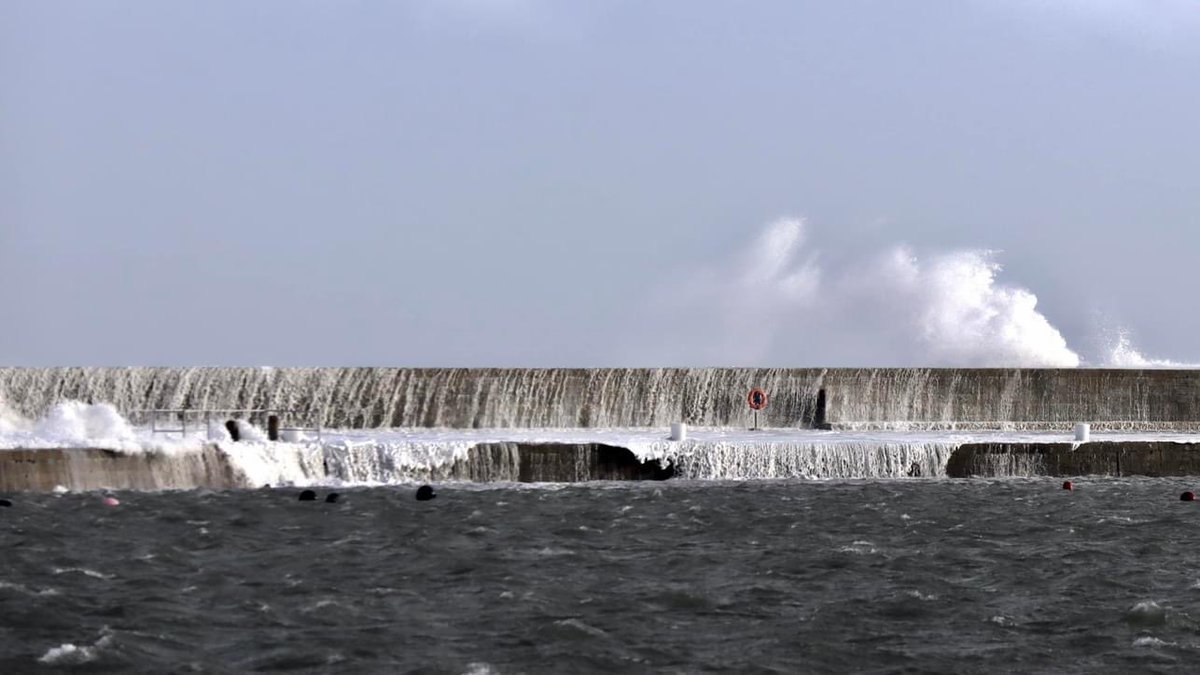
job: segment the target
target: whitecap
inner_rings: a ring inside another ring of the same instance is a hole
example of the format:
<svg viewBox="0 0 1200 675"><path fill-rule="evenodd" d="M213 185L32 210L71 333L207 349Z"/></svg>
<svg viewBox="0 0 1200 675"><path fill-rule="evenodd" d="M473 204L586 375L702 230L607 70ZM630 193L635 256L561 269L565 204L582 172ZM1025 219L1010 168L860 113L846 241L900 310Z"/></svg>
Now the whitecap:
<svg viewBox="0 0 1200 675"><path fill-rule="evenodd" d="M862 555L874 554L878 552L873 543L868 541L854 541L851 545L839 547L836 551L844 553L852 553Z"/></svg>
<svg viewBox="0 0 1200 675"><path fill-rule="evenodd" d="M35 590L18 583L4 581L0 581L0 590L12 590L29 595L42 596L49 596L58 595L60 592L52 588L39 589Z"/></svg>
<svg viewBox="0 0 1200 675"><path fill-rule="evenodd" d="M560 548L545 547L536 551L537 556L548 557L570 556L575 554L570 549Z"/></svg>
<svg viewBox="0 0 1200 675"><path fill-rule="evenodd" d="M556 621L554 625L565 627L572 628L586 634L596 637L608 637L608 633L598 628L589 625L575 618Z"/></svg>
<svg viewBox="0 0 1200 675"><path fill-rule="evenodd" d="M112 634L103 634L93 645L81 647L71 643L64 643L57 647L52 647L37 660L41 663L52 665L77 665L94 661L98 656L99 651L112 642Z"/></svg>
<svg viewBox="0 0 1200 675"><path fill-rule="evenodd" d="M1166 642L1158 638L1151 636L1141 636L1133 641L1132 646L1137 647L1148 647L1152 648L1157 647L1170 646L1175 643Z"/></svg>
<svg viewBox="0 0 1200 675"><path fill-rule="evenodd" d="M115 578L115 575L107 574L86 568L77 567L65 568L57 568L53 568L53 574L58 575L72 573L78 573L89 577L106 580Z"/></svg>
<svg viewBox="0 0 1200 675"><path fill-rule="evenodd" d="M341 606L338 601L331 599L323 599L301 609L301 613L309 613L332 606Z"/></svg>
<svg viewBox="0 0 1200 675"><path fill-rule="evenodd" d="M1125 617L1126 621L1139 624L1154 625L1165 623L1166 619L1166 611L1154 601L1142 601L1135 604L1131 609L1126 612Z"/></svg>

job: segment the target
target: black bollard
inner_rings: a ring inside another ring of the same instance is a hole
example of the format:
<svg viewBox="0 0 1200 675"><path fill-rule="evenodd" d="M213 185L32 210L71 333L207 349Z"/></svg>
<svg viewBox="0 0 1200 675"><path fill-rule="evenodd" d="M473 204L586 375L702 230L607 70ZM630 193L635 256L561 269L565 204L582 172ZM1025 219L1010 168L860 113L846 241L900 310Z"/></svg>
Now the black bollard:
<svg viewBox="0 0 1200 675"><path fill-rule="evenodd" d="M226 422L225 426L233 442L238 442L240 439L240 430L236 420L231 419Z"/></svg>
<svg viewBox="0 0 1200 675"><path fill-rule="evenodd" d="M268 439L271 441L279 441L280 421L279 416L273 414L268 416Z"/></svg>
<svg viewBox="0 0 1200 675"><path fill-rule="evenodd" d="M6 499L0 499L0 507L10 507L12 506L12 502L10 500Z"/></svg>
<svg viewBox="0 0 1200 675"><path fill-rule="evenodd" d="M337 493L331 493L326 496L325 501L327 503L336 503L339 499L340 495Z"/></svg>
<svg viewBox="0 0 1200 675"><path fill-rule="evenodd" d="M415 497L417 501L428 501L433 499L437 496L432 487L428 485L422 485L417 489Z"/></svg>
<svg viewBox="0 0 1200 675"><path fill-rule="evenodd" d="M299 495L298 501L316 501L316 493L312 490L303 490Z"/></svg>

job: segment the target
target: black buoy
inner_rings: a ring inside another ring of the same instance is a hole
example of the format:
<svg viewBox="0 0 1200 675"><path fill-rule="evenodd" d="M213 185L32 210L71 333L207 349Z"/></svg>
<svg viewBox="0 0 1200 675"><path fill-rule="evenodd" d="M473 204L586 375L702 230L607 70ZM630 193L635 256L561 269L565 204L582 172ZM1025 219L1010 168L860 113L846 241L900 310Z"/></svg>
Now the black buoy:
<svg viewBox="0 0 1200 675"><path fill-rule="evenodd" d="M236 420L231 419L226 422L225 426L233 442L237 442L240 441L240 430Z"/></svg>
<svg viewBox="0 0 1200 675"><path fill-rule="evenodd" d="M415 497L417 501L426 501L434 499L437 496L432 487L428 485L422 485L417 489Z"/></svg>
<svg viewBox="0 0 1200 675"><path fill-rule="evenodd" d="M1195 501L1197 496L1191 491L1184 491L1180 496L1180 501Z"/></svg>
<svg viewBox="0 0 1200 675"><path fill-rule="evenodd" d="M10 500L6 499L0 499L0 507L10 507L12 506L12 502Z"/></svg>
<svg viewBox="0 0 1200 675"><path fill-rule="evenodd" d="M336 503L339 499L340 495L337 493L331 493L326 496L325 501L327 503Z"/></svg>
<svg viewBox="0 0 1200 675"><path fill-rule="evenodd" d="M303 490L299 495L299 501L316 501L316 493L312 490Z"/></svg>

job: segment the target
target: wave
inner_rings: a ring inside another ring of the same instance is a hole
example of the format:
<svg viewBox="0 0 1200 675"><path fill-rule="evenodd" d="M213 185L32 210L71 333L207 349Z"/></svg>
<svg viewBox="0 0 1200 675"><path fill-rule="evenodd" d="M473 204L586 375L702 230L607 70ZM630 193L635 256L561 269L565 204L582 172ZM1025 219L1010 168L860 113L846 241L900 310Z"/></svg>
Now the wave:
<svg viewBox="0 0 1200 675"><path fill-rule="evenodd" d="M1181 367L1185 364L1145 357L1132 347L1127 331L1121 331L1123 340L1090 364L1039 308L1037 295L1028 288L1000 281L1002 269L997 252L975 248L918 254L903 243L872 253L849 253L849 257L823 263L820 250L811 244L808 224L801 218L782 218L766 225L742 250L732 253L727 260L687 271L652 294L640 323L649 329L636 332L628 351L633 358L661 363L744 364L814 362L825 364L869 363L876 366L963 367L1077 367L1083 365L1125 368Z"/></svg>

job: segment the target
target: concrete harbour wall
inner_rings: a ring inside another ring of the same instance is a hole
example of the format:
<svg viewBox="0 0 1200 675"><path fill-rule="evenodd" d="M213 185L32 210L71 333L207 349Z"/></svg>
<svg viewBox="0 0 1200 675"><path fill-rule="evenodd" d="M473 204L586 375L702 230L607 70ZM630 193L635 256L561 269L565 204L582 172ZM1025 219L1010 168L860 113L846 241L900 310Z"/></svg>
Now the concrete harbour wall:
<svg viewBox="0 0 1200 675"><path fill-rule="evenodd" d="M947 464L946 471L948 477L1065 476L1181 476L1200 475L1200 444L1163 441L1060 443L986 443L964 444L953 452Z"/></svg>
<svg viewBox="0 0 1200 675"><path fill-rule="evenodd" d="M238 453L237 443L225 448L208 444L194 451L174 454L124 453L95 448L72 448L0 451L0 492L51 491L57 488L79 491L108 489L146 491L181 489L230 489L254 487L227 453ZM1164 441L1123 441L1082 443L967 443L949 451L944 475L951 478L1045 476L1200 476L1200 444ZM479 444L469 449L465 457L422 476L418 480L459 480L475 482L569 482L623 480L664 480L677 475L690 476L687 458L680 465L656 461L640 462L628 448L596 443L533 443L499 442ZM317 483L355 482L355 476L342 473L349 467L343 462L321 462L318 457L314 473L305 477ZM904 448L879 446L878 452L897 458ZM745 471L756 448L743 448ZM747 479L751 475L714 476L726 479ZM823 451L838 453L836 444ZM940 475L932 471L909 475Z"/></svg>
<svg viewBox="0 0 1200 675"><path fill-rule="evenodd" d="M759 425L780 428L831 426L835 428L959 428L1070 429L1075 422L1091 422L1094 429L1200 429L1200 370L1060 369L820 368L501 369L323 368L0 368L0 401L26 416L37 417L63 399L111 404L138 423L141 409L268 409L294 411L292 421L344 428L403 427L485 428L642 427L684 422L696 426L749 426L753 418L745 399L750 388L761 387L770 395L769 406L759 414Z"/></svg>
<svg viewBox="0 0 1200 675"><path fill-rule="evenodd" d="M8 492L23 491L49 492L59 487L74 491L109 489L148 491L170 489L223 489L248 487L245 477L235 470L224 453L214 445L207 445L195 451L182 454L133 453L127 454L99 448L71 448L24 450L0 450L0 491Z"/></svg>

